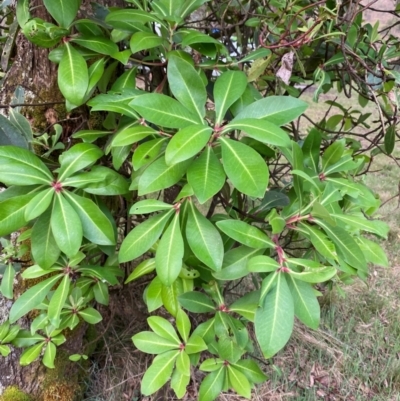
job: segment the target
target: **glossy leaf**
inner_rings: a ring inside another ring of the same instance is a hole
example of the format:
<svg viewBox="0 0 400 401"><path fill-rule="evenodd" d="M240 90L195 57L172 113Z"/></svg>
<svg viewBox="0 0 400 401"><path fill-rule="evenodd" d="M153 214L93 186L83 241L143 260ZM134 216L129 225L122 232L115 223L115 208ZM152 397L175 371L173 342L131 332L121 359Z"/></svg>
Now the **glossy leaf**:
<svg viewBox="0 0 400 401"><path fill-rule="evenodd" d="M69 202L64 197L64 196L58 193L54 199L54 204L51 216L51 220L50 222L55 241L60 249L68 256L71 257L77 253L81 245L83 233L81 220Z"/></svg>
<svg viewBox="0 0 400 401"><path fill-rule="evenodd" d="M58 85L61 92L66 99L72 104L76 106L81 105L84 100L87 89L88 88L89 80L88 68L85 60L81 54L69 43L65 43L65 49L59 65L58 74Z"/></svg>
<svg viewBox="0 0 400 401"><path fill-rule="evenodd" d="M200 386L199 393L199 401L212 401L216 399L219 395L224 387L225 377L225 369L226 368L222 367L217 370L212 372L204 378Z"/></svg>
<svg viewBox="0 0 400 401"><path fill-rule="evenodd" d="M9 299L13 299L13 290L14 284L15 270L12 264L10 263L9 263L6 268L3 274L1 281L0 291L3 296Z"/></svg>
<svg viewBox="0 0 400 401"><path fill-rule="evenodd" d="M61 252L55 240L51 227L51 210L49 210L41 215L35 223L32 230L31 239L31 250L32 256L35 262L45 269L50 268L58 259Z"/></svg>
<svg viewBox="0 0 400 401"><path fill-rule="evenodd" d="M155 259L157 275L162 283L166 286L170 286L178 277L182 267L182 261L184 253L184 244L181 232L180 225L179 214L176 213L169 226L164 233L158 245Z"/></svg>
<svg viewBox="0 0 400 401"><path fill-rule="evenodd" d="M88 49L98 53L106 55L111 56L119 51L118 46L111 40L104 37L87 35L83 35L76 38L72 39L72 42L76 43L81 46Z"/></svg>
<svg viewBox="0 0 400 401"><path fill-rule="evenodd" d="M202 313L215 312L215 306L209 297L203 293L199 292L191 291L193 292L188 292L179 296L178 299L180 304L186 309L190 312L197 313Z"/></svg>
<svg viewBox="0 0 400 401"><path fill-rule="evenodd" d="M68 191L64 191L63 194L78 215L82 225L83 236L95 244L104 245L114 245L116 242L113 226L108 218L96 204L91 200Z"/></svg>
<svg viewBox="0 0 400 401"><path fill-rule="evenodd" d="M178 399L179 399L183 398L186 392L186 389L189 383L191 378L190 375L185 375L181 373L178 369L175 369L172 374L171 381L171 387L174 391Z"/></svg>
<svg viewBox="0 0 400 401"><path fill-rule="evenodd" d="M291 143L289 138L286 132L278 126L273 124L268 121L252 119L246 119L236 120L224 127L224 132L231 130L240 130L247 134L250 137L255 139L259 141L270 145L286 147L290 147Z"/></svg>
<svg viewBox="0 0 400 401"><path fill-rule="evenodd" d="M46 165L35 155L29 151L15 146L0 146L0 172L1 182L7 185L22 185L45 184L50 185L53 179L53 177Z"/></svg>
<svg viewBox="0 0 400 401"><path fill-rule="evenodd" d="M167 75L170 89L175 98L192 113L197 116L198 123L202 123L205 115L205 105L207 97L205 86L196 70L189 62L182 58L174 56L168 58L168 62Z"/></svg>
<svg viewBox="0 0 400 401"><path fill-rule="evenodd" d="M280 268L280 267L279 263L275 260L267 256L263 255L253 257L248 261L247 268L250 272L257 272L262 273L271 272L275 271Z"/></svg>
<svg viewBox="0 0 400 401"><path fill-rule="evenodd" d="M56 355L56 345L52 342L48 342L44 352L42 361L44 365L48 368L52 369L55 368L54 362Z"/></svg>
<svg viewBox="0 0 400 401"><path fill-rule="evenodd" d="M190 125L198 124L198 119L195 114L191 113L177 101L165 95L153 93L136 97L130 104L130 106L144 117L144 119L161 127L174 128L184 128Z"/></svg>
<svg viewBox="0 0 400 401"><path fill-rule="evenodd" d="M35 285L24 292L15 302L12 306L10 312L9 319L11 323L15 323L18 319L37 307L41 303L57 281L63 276L59 274L60 275L53 276Z"/></svg>
<svg viewBox="0 0 400 401"><path fill-rule="evenodd" d="M189 335L191 327L191 324L188 315L181 309L179 309L176 316L176 325L179 333L184 342L187 342Z"/></svg>
<svg viewBox="0 0 400 401"><path fill-rule="evenodd" d="M179 341L168 338L162 337L155 333L148 331L142 331L132 337L132 340L136 348L143 352L151 354L160 354L172 350L179 348Z"/></svg>
<svg viewBox="0 0 400 401"><path fill-rule="evenodd" d="M52 201L55 192L53 188L48 188L38 193L31 200L27 205L25 209L25 217L26 221L32 220L43 214L49 207Z"/></svg>
<svg viewBox="0 0 400 401"><path fill-rule="evenodd" d="M45 4L46 9L57 22L60 26L64 28L68 28L75 18L80 6L82 0L68 0L67 2L62 0L43 0L44 6Z"/></svg>
<svg viewBox="0 0 400 401"><path fill-rule="evenodd" d="M330 266L326 266L318 268L313 268L309 270L302 272L291 271L290 276L295 279L309 283L322 283L329 280L335 276L337 272L335 267ZM288 259L288 263L290 263L291 259Z"/></svg>
<svg viewBox="0 0 400 401"><path fill-rule="evenodd" d="M45 343L44 342L40 342L40 343L34 345L30 347L25 349L21 355L19 362L21 366L25 366L30 364L31 363L39 357L43 347Z"/></svg>
<svg viewBox="0 0 400 401"><path fill-rule="evenodd" d="M48 317L51 323L54 327L58 327L60 323L60 315L61 311L64 306L68 296L70 288L71 281L68 275L64 275L64 277L59 284L57 288L54 292L51 298L48 308Z"/></svg>
<svg viewBox="0 0 400 401"><path fill-rule="evenodd" d="M174 206L172 205L156 199L146 199L135 203L130 209L129 213L132 214L146 214L162 210L169 210Z"/></svg>
<svg viewBox="0 0 400 401"><path fill-rule="evenodd" d="M122 243L119 254L119 261L122 263L135 259L150 249L150 248L157 240L160 236L167 222L171 218L172 211L164 212L150 218L137 226L127 235Z"/></svg>
<svg viewBox="0 0 400 401"><path fill-rule="evenodd" d="M285 346L292 333L294 321L294 308L292 296L283 273L278 273L277 280L275 286L269 291L265 298L262 306L256 311L255 320L255 328L257 340L260 346L265 358L270 358Z"/></svg>
<svg viewBox="0 0 400 401"><path fill-rule="evenodd" d="M253 103L246 107L234 118L233 122L246 118L250 118L265 119L274 124L280 126L292 121L301 115L308 107L307 103L299 99L287 96L269 96Z"/></svg>
<svg viewBox="0 0 400 401"><path fill-rule="evenodd" d="M320 308L319 303L315 295L314 290L310 285L304 282L297 280L291 274L286 276L289 288L292 295L294 306L294 312L296 317L307 326L315 330L318 328L320 319Z"/></svg>
<svg viewBox="0 0 400 401"><path fill-rule="evenodd" d="M118 147L123 146L130 145L139 141L151 135L158 134L158 132L151 128L146 126L138 125L134 125L132 126L128 126L123 128L117 132L112 142L112 146Z"/></svg>
<svg viewBox="0 0 400 401"><path fill-rule="evenodd" d="M192 251L198 259L213 270L217 271L221 269L224 253L223 241L218 231L212 223L200 213L193 203L194 202L189 202L189 213L186 228L186 238Z"/></svg>
<svg viewBox="0 0 400 401"><path fill-rule="evenodd" d="M147 370L144 375L141 382L141 393L146 396L150 395L154 393L158 390L170 379L176 359L180 351L171 351L165 352L160 355L156 356L151 365Z"/></svg>
<svg viewBox="0 0 400 401"><path fill-rule="evenodd" d="M227 71L220 75L217 79L214 85L214 99L216 115L216 124L220 124L225 116L227 111L235 101L236 101L241 97L247 86L247 78L245 74L241 71Z"/></svg>
<svg viewBox="0 0 400 401"><path fill-rule="evenodd" d="M225 172L235 188L249 196L262 198L266 190L268 184L269 172L267 165L258 153L250 147L239 142L220 137L219 141L221 142L222 150L222 159Z"/></svg>
<svg viewBox="0 0 400 401"><path fill-rule="evenodd" d="M216 223L216 224L219 229L231 238L249 247L254 248L271 248L275 246L271 239L260 229L242 221L238 220L222 220Z"/></svg>
<svg viewBox="0 0 400 401"><path fill-rule="evenodd" d="M267 376L263 373L259 367L256 362L250 359L244 359L240 360L236 363L231 366L233 366L244 374L251 383L257 383L255 384L263 383L267 378Z"/></svg>
<svg viewBox="0 0 400 401"><path fill-rule="evenodd" d="M187 171L187 179L193 190L199 202L202 204L211 198L220 191L224 184L226 176L222 166L215 154L211 146L206 146L205 150L201 154L189 167Z"/></svg>
<svg viewBox="0 0 400 401"><path fill-rule="evenodd" d="M181 342L178 337L175 330L172 325L169 321L159 316L150 316L147 321L152 330L159 336L175 343L179 346Z"/></svg>
<svg viewBox="0 0 400 401"><path fill-rule="evenodd" d="M34 196L34 194L28 194L10 198L0 202L0 236L8 235L26 225L27 221L25 218L25 211L27 206L31 200Z"/></svg>
<svg viewBox="0 0 400 401"><path fill-rule="evenodd" d="M103 154L100 148L92 144L86 143L80 143L75 145L65 152L60 156L60 166L58 179L61 183L66 178L70 176L78 171L88 167L95 163Z"/></svg>
<svg viewBox="0 0 400 401"><path fill-rule="evenodd" d="M137 32L133 34L130 40L130 48L132 53L134 54L146 49L149 49L160 46L165 42L164 38L155 34L151 32L147 32L143 31L144 32Z"/></svg>
<svg viewBox="0 0 400 401"><path fill-rule="evenodd" d="M90 307L83 310L80 310L78 313L79 316L83 318L87 323L91 324L95 324L99 323L102 319L102 318L101 314L95 309Z"/></svg>
<svg viewBox="0 0 400 401"><path fill-rule="evenodd" d="M139 145L134 152L132 159L132 163L135 170L139 170L141 167L154 161L157 156L159 155L162 148L167 138L161 138L148 141Z"/></svg>
<svg viewBox="0 0 400 401"><path fill-rule="evenodd" d="M139 181L139 194L140 196L163 189L170 187L177 183L182 178L186 172L192 160L188 160L169 166L166 165L164 158L159 158L147 168L140 178Z"/></svg>
<svg viewBox="0 0 400 401"><path fill-rule="evenodd" d="M250 399L251 395L251 386L246 376L241 372L232 366L230 364L228 367L228 373L229 381L236 393L243 397Z"/></svg>
<svg viewBox="0 0 400 401"><path fill-rule="evenodd" d="M165 160L167 165L170 165L178 163L188 159L194 156L204 148L211 136L212 130L211 128L203 125L196 125L184 128L176 133L168 144L165 153Z"/></svg>

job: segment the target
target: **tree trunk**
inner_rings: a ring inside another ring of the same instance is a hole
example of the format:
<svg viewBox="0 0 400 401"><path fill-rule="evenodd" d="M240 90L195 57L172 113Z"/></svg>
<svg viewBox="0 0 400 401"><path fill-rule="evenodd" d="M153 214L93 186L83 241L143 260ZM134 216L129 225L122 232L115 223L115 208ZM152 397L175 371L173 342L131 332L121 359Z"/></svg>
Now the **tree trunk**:
<svg viewBox="0 0 400 401"><path fill-rule="evenodd" d="M57 65L48 60L49 50L38 48L27 40L20 32L16 38L15 49L15 57L0 89L0 104L10 104L14 93L18 86L23 87L25 94L24 103L34 104L45 103L40 107L24 107L22 112L29 120L33 128L38 131L42 131L51 124L68 118L63 103L63 99L57 85ZM25 367L19 366L19 359L22 352L20 349L13 349L7 358L0 357L0 397L11 386L16 386L20 390L31 396L34 401L69 401L80 400L84 398L80 384L82 380L82 372L77 364L68 361L68 355L75 353L83 353L84 339L87 326L81 323L73 332L66 333L67 341L63 346L59 347L56 360L56 369L47 369L39 360ZM51 18L47 13L42 0L31 0L30 5L34 16L51 22ZM0 324L6 320L13 302L0 295ZM89 17L91 13L91 0L83 0L79 16L85 18ZM98 4L106 6L123 6L123 0L97 0ZM17 321L22 328L29 328L30 320L27 316ZM30 283L26 282L18 275L16 287L23 288ZM14 297L19 295L16 288Z"/></svg>

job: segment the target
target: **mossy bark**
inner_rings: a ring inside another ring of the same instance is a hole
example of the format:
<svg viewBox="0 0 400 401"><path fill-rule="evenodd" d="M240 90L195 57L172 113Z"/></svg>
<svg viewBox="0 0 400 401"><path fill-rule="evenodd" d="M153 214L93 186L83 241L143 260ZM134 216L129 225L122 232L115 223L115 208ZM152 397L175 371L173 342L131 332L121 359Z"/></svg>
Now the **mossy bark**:
<svg viewBox="0 0 400 401"><path fill-rule="evenodd" d="M68 401L83 400L81 385L83 376L79 364L70 362L68 356L75 353L82 353L84 345L84 337L87 326L83 323L68 336L65 344L60 347L56 361L56 369L51 370L46 368L38 361L24 367L19 366L19 359L22 351L18 349L13 349L7 358L0 357L0 400L7 400L3 396L12 391L18 390L30 396L33 401ZM12 66L7 73L0 90L0 104L6 105L10 103L16 89L19 85L25 89L25 103L33 104L44 103L42 107L24 107L23 112L30 122L35 131L43 132L45 128L54 123L67 117L64 106L62 96L58 89L57 82L57 66L48 60L49 50L39 48L28 42L20 32L16 39L15 55ZM51 18L47 13L42 0L31 0L29 4L35 16L51 22ZM0 323L7 319L12 302L0 296ZM81 17L90 16L91 0L83 0L80 12ZM105 6L124 6L123 0L97 0L98 4ZM17 323L24 328L29 328L30 322L29 317L24 317Z"/></svg>

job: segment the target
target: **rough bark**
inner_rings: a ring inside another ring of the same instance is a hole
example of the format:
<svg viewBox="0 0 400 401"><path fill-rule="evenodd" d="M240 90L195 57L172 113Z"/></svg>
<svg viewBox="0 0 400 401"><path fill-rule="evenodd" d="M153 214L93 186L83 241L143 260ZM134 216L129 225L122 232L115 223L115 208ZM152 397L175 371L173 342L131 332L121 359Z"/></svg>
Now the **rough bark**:
<svg viewBox="0 0 400 401"><path fill-rule="evenodd" d="M25 367L19 366L19 358L22 351L14 348L7 358L0 357L0 396L8 386L16 386L21 390L32 396L34 401L47 401L60 400L67 401L82 400L83 396L79 384L82 378L82 372L78 371L80 365L69 362L68 355L75 353L81 353L87 326L82 324L72 333L66 333L67 343L61 347L56 360L56 370L46 369L39 361ZM16 39L14 61L6 76L0 89L0 104L9 104L17 87L22 86L25 90L25 103L47 103L42 107L30 107L23 109L25 116L30 119L33 127L42 129L49 124L64 117L59 115L65 111L62 105L55 106L50 102L59 102L63 100L57 86L57 66L48 60L49 50L39 48L28 42L20 32ZM30 4L34 16L51 22L51 18L47 13L41 0L31 0ZM8 319L8 314L13 302L0 296L0 323ZM83 0L80 12L81 17L88 17L91 9L90 0ZM106 6L123 6L123 0L97 0L97 3ZM22 318L18 323L24 328L29 328L30 318ZM18 277L20 284L23 278Z"/></svg>

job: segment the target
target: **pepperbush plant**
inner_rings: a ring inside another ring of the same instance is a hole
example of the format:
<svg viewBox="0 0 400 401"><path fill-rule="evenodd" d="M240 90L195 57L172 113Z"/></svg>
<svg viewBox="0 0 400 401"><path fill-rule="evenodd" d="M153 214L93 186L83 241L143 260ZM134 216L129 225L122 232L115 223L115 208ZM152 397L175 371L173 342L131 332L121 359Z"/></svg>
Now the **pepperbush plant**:
<svg viewBox="0 0 400 401"><path fill-rule="evenodd" d="M307 4L295 1L288 28L283 6L276 2L270 10L250 1L242 35L234 37L236 49L242 48L241 58L232 55L232 38L210 36L203 27L190 28L194 11L220 18L234 18L233 8L226 4L224 10L209 14L205 0L127 1L127 7L107 9L92 17L76 18L81 1L43 0L54 23L31 17L28 0L18 0L16 14L24 35L37 46L52 48L49 58L58 65L58 86L66 101L66 108L73 113L84 113L86 106L103 117L103 129L88 128L74 133L68 142L56 144L62 133L59 125L49 152L43 154L36 145L49 143L48 134L35 141L26 120L14 111L1 127L7 133L0 149L0 181L8 188L0 193L0 237L24 229L17 241L29 244L33 265L22 270L21 277L28 282L25 290L13 290L17 259L27 250L9 242L3 249L1 294L15 300L7 322L0 325L0 353L7 356L11 345L24 348L20 364L28 364L41 356L46 367L53 368L57 347L65 341L65 329L73 330L81 320L94 325L102 319L94 303L108 304L108 288L121 282L124 272L120 265L131 268L125 284L146 275L152 279L142 295L149 311L149 331L133 334L133 345L142 352L156 355L142 380L141 393L151 395L168 382L178 398L183 398L195 368L206 373L198 391L200 401L210 401L229 388L249 399L253 387L267 378L251 356L260 349L265 358L271 358L289 342L295 318L314 330L319 326L320 314L318 283L339 287L355 278L367 279L369 262L387 267L386 255L370 234L385 238L389 230L385 223L371 219L381 202L359 179L369 167L371 156L362 151L362 143L349 136L351 129L364 124L367 116L358 111L358 117L333 101L332 106L341 109L335 120L325 120L300 137L295 121L306 111L308 105L297 97L299 91L284 80L272 90L263 71L279 59L275 50L291 46L304 54L315 36L338 44L343 34L332 25L342 15L334 4L318 8L317 24L310 23ZM301 33L288 46L276 39L262 43L266 23L275 13L283 18L271 29L272 35L283 35L285 29L295 28ZM313 76L318 85L316 97L337 79L342 84L341 71L320 69ZM382 124L374 152L392 153L395 139L394 124L389 132ZM370 27L359 33L363 46L370 46L379 34ZM15 322L35 309L29 330L21 330ZM379 84L385 97L388 90L388 69ZM362 99L377 97L360 84ZM344 60L343 52L329 63L335 68ZM162 307L173 317L168 320L156 314ZM294 96L282 95L286 90Z"/></svg>

